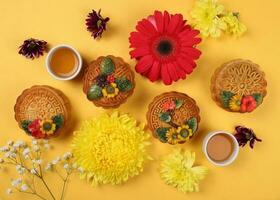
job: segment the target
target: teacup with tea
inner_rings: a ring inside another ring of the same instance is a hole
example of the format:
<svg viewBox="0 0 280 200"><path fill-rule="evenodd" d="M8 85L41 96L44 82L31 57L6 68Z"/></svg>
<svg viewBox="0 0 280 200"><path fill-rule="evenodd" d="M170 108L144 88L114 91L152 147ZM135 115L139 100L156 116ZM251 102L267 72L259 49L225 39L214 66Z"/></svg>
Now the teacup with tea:
<svg viewBox="0 0 280 200"><path fill-rule="evenodd" d="M77 50L72 47L68 45L59 45L51 49L47 56L46 61L46 66L47 70L52 77L58 80L70 80L76 77L79 73L82 67L82 59L80 55Z"/></svg>
<svg viewBox="0 0 280 200"><path fill-rule="evenodd" d="M236 139L232 134L225 131L216 131L208 134L205 138L203 144L203 151L207 159L212 163L218 166L225 166L230 164L236 159L239 152L239 147L238 143Z"/></svg>

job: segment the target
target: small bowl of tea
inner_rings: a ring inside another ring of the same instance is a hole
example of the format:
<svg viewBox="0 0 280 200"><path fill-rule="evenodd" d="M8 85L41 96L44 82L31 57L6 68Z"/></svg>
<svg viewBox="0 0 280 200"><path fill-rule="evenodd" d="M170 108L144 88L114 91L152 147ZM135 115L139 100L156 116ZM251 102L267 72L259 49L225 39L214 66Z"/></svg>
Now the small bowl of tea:
<svg viewBox="0 0 280 200"><path fill-rule="evenodd" d="M49 74L54 78L58 80L69 80L73 79L78 75L81 70L82 66L82 60L81 56L77 50L72 47L68 45L58 45L50 50L47 56L46 61L46 67Z"/></svg>
<svg viewBox="0 0 280 200"><path fill-rule="evenodd" d="M223 131L216 131L208 134L205 138L203 142L203 151L206 157L209 161L215 165L220 166L226 166L230 164L237 158L239 151L239 146L237 141L235 137L230 133Z"/></svg>

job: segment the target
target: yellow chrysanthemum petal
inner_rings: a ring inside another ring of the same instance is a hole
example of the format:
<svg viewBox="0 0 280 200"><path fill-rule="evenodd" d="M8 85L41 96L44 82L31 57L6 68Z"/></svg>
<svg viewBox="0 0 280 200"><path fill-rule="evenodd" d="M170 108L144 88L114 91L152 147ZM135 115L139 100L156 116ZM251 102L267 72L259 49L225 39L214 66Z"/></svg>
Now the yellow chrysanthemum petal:
<svg viewBox="0 0 280 200"><path fill-rule="evenodd" d="M242 97L238 95L235 95L230 99L229 104L229 108L233 111L239 111L240 109L241 99Z"/></svg>
<svg viewBox="0 0 280 200"><path fill-rule="evenodd" d="M234 13L230 12L228 13L223 18L222 16L222 20L226 23L228 28L227 27L226 32L233 35L234 36L238 37L242 35L247 29L245 25L240 22L238 18L238 14L234 15Z"/></svg>
<svg viewBox="0 0 280 200"><path fill-rule="evenodd" d="M199 190L199 184L200 180L202 180L208 172L207 168L203 166L197 166L193 167L193 165L195 161L195 153L193 152L187 151L183 152L182 150L178 149L177 148L174 152L166 156L162 161L160 167L160 175L162 179L163 179L165 183L174 187L178 190L184 193L191 192L198 192Z"/></svg>
<svg viewBox="0 0 280 200"><path fill-rule="evenodd" d="M82 177L83 178L91 182L93 186L101 184L111 184L113 185L122 183L142 172L145 161L150 158L145 150L149 144L148 139L150 135L143 131L144 125L139 125L138 127L136 120L125 114L120 116L116 111L111 115L105 114L97 118L89 120L84 122L80 130L75 132L72 147L74 157L78 165L84 169L85 171Z"/></svg>
<svg viewBox="0 0 280 200"><path fill-rule="evenodd" d="M223 30L226 30L227 26L227 24L222 20L218 17L224 14L224 6L220 4L218 4L216 0L197 0L193 9L191 12L191 16L193 19L193 26L201 32L202 36L207 37L209 36L215 38L220 37L221 34Z"/></svg>

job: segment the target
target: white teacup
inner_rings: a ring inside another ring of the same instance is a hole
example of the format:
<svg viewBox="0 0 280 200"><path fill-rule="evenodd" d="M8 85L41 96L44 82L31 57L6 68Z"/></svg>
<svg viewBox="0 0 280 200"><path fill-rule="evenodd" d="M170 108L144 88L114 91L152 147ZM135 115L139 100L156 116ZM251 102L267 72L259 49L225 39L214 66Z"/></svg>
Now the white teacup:
<svg viewBox="0 0 280 200"><path fill-rule="evenodd" d="M70 80L75 78L80 72L82 68L82 60L81 56L78 51L74 48L68 45L62 44L60 45L58 45L52 48L47 55L46 60L46 67L48 72L54 79L61 80ZM52 57L57 51L58 50L63 48L66 48L71 50L75 56L77 60L76 67L75 65L75 70L70 74L66 76L60 76L53 71L51 65L50 65Z"/></svg>
<svg viewBox="0 0 280 200"><path fill-rule="evenodd" d="M224 131L213 131L215 132L210 132L204 139L202 147L202 149L206 157L209 161L215 165L220 166L226 166L230 164L237 158L239 151L239 145L237 139L231 133ZM225 135L231 140L232 144L232 150L231 154L226 160L220 161L213 160L209 155L207 147L209 142L213 136L217 135L219 134L223 134Z"/></svg>

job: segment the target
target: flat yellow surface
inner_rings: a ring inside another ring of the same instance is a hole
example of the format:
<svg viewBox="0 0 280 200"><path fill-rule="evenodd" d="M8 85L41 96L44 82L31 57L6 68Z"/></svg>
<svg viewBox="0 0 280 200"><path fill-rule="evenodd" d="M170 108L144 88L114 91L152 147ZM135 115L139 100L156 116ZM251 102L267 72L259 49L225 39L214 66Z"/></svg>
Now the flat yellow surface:
<svg viewBox="0 0 280 200"><path fill-rule="evenodd" d="M280 176L279 141L280 143L279 124L280 104L279 59L280 29L279 22L280 14L279 10L280 1L274 0L241 0L227 1L222 1L229 10L240 11L241 19L248 27L248 32L240 39L225 37L218 39L206 39L199 47L203 53L197 68L191 76L168 87L159 83L153 84L139 75L136 75L137 86L134 95L123 105L118 109L123 113L128 112L138 120L144 122L148 104L154 96L164 92L173 90L186 93L195 99L201 110L201 120L199 135L194 141L183 145L184 148L195 151L197 155L197 163L209 167L210 173L202 183L200 193L183 194L168 186L160 179L158 171L159 157L171 151L175 147L159 143L156 139L152 139L151 154L155 159L147 164L143 173L121 186L105 186L94 188L74 175L67 189L66 200L84 199L105 200L155 199L168 200L172 199L213 200L243 199L250 200L280 200L279 184ZM77 48L87 63L99 56L111 54L122 57L134 67L135 61L130 59L129 54L128 41L129 33L133 30L138 20L152 13L155 9L168 10L173 13L180 12L188 19L190 10L194 2L190 0L143 0L139 1L119 0L47 0L43 1L33 0L1 0L0 5L0 117L0 142L3 146L8 139L23 139L27 141L30 139L18 127L14 117L13 107L17 97L24 89L34 85L46 84L62 90L69 98L72 104L74 121L72 125L73 130L78 129L82 120L97 116L105 110L94 107L86 98L82 91L82 82L81 78L71 81L56 81L49 76L44 66L45 56L31 61L17 54L17 48L25 39L32 37L47 40L51 46L63 43L71 45ZM265 72L268 83L268 93L262 105L254 112L250 114L236 114L227 112L220 108L212 101L209 89L210 78L215 69L223 63L234 58L242 58L249 59L259 64ZM210 131L220 129L231 131L237 124L243 124L254 129L263 142L257 144L254 150L247 148L241 149L238 160L229 167L221 168L211 165L204 157L201 151L201 143L204 136ZM101 40L95 42L86 30L85 23L85 17L90 10L102 8L103 15L111 18L108 29ZM32 200L30 196L22 194L8 197L5 193L6 188L10 186L10 177L15 175L12 171L6 173L0 172L0 199ZM68 132L68 136L59 138L53 140L54 149L50 153L52 158L69 149L72 138L72 132ZM54 177L48 181L57 193L60 186Z"/></svg>

